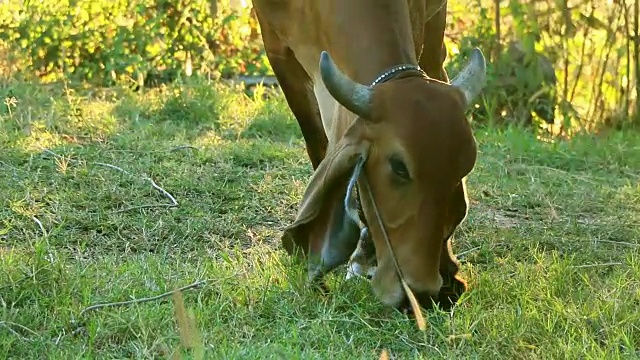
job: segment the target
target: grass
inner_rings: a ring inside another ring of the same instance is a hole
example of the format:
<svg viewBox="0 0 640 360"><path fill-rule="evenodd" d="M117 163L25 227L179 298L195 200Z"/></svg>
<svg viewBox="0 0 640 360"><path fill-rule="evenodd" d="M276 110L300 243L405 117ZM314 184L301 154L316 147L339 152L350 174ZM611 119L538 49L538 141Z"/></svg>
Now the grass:
<svg viewBox="0 0 640 360"><path fill-rule="evenodd" d="M455 246L471 289L451 313L427 312L428 330L421 334L412 320L377 303L365 281L342 282L344 269L330 279L334 294L324 300L304 287L304 268L288 259L279 246L280 229L292 220L311 170L297 125L279 92L267 99L245 97L241 90L196 81L135 95L121 89L69 89L61 85L38 85L6 81L0 84L0 95L6 99L0 111L0 357L17 359L124 358L169 358L181 342L177 320L186 316L170 297L157 301L80 312L90 305L153 296L205 279L209 282L182 294L187 313L192 312L208 359L234 358L375 359L384 348L395 358L511 358L526 359L569 358L626 359L640 356L640 186L640 133L611 132L603 136L583 135L569 141L545 142L520 129L475 127L480 152L477 166L469 178L470 214L458 231ZM177 199L178 207L156 206L172 202L143 177L147 176Z"/></svg>

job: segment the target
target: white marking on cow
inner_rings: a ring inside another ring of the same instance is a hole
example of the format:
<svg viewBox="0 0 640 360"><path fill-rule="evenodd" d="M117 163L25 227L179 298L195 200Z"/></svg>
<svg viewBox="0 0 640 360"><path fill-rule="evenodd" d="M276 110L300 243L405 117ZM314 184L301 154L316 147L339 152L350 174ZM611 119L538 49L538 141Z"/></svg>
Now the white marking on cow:
<svg viewBox="0 0 640 360"><path fill-rule="evenodd" d="M350 263L347 269L347 273L344 280L348 280L356 276L362 276L364 272L363 271L362 266L358 263L354 262Z"/></svg>

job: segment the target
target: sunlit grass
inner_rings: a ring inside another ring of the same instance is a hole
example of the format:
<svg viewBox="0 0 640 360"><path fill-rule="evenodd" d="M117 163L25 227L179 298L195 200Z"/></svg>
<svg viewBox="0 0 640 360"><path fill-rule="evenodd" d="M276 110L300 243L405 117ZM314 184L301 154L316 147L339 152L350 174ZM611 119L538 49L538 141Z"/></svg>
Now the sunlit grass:
<svg viewBox="0 0 640 360"><path fill-rule="evenodd" d="M241 90L195 80L189 84L158 88L137 95L121 88L89 94L21 83L6 84L18 101L9 111L0 112L0 341L0 358L169 358L180 342L173 298L81 313L89 305L153 296L205 279L207 285L183 292L184 306L193 312L207 358L286 358L327 359L377 358L384 347L396 358L635 358L640 348L640 257L640 135L632 132L539 141L536 134L513 128L475 128L479 146L478 164L469 179L470 214L457 233L455 251L461 254L462 273L471 287L452 313L425 312L429 329L423 334L417 331L413 320L379 305L364 281L344 282L342 271L329 278L333 294L324 298L304 287L305 270L280 251L279 233L293 218L311 171L301 135L282 95L268 98L246 96ZM38 143L24 130L30 113L56 141ZM148 176L179 201L176 208L156 207L170 201L141 176ZM129 174L105 165L115 165Z"/></svg>

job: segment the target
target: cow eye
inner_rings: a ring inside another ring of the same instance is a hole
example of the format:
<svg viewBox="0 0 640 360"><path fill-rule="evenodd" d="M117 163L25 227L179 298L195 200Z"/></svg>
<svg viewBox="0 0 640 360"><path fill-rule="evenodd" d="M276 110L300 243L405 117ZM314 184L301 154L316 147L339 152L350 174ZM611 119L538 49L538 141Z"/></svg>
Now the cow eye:
<svg viewBox="0 0 640 360"><path fill-rule="evenodd" d="M405 180L410 180L410 177L409 172L406 166L402 160L395 156L392 156L389 160L390 165L392 170L396 175Z"/></svg>

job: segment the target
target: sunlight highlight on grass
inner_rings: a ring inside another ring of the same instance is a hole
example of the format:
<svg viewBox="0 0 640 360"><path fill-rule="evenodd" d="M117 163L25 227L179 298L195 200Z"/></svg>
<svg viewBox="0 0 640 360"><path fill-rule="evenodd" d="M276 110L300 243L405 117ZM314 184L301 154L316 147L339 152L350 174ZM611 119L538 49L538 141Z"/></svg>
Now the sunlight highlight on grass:
<svg viewBox="0 0 640 360"><path fill-rule="evenodd" d="M77 133L90 136L95 139L101 140L110 135L114 134L118 128L118 120L113 113L117 104L100 101L90 101L82 106L82 111L74 116L69 116L66 121L62 122L62 128L65 132L72 133Z"/></svg>
<svg viewBox="0 0 640 360"><path fill-rule="evenodd" d="M42 150L60 145L66 142L60 134L50 131L43 122L33 122L29 124L27 129L28 135L20 139L16 144L18 147L26 152L33 153L42 151Z"/></svg>
<svg viewBox="0 0 640 360"><path fill-rule="evenodd" d="M39 203L32 201L30 205L26 199L21 199L16 201L14 200L9 201L9 208L14 214L27 217L31 217L37 215L41 212L43 205Z"/></svg>
<svg viewBox="0 0 640 360"><path fill-rule="evenodd" d="M206 148L215 148L229 143L229 141L224 139L219 135L219 131L215 129L211 129L206 131L196 139L193 141L193 145L196 146Z"/></svg>

